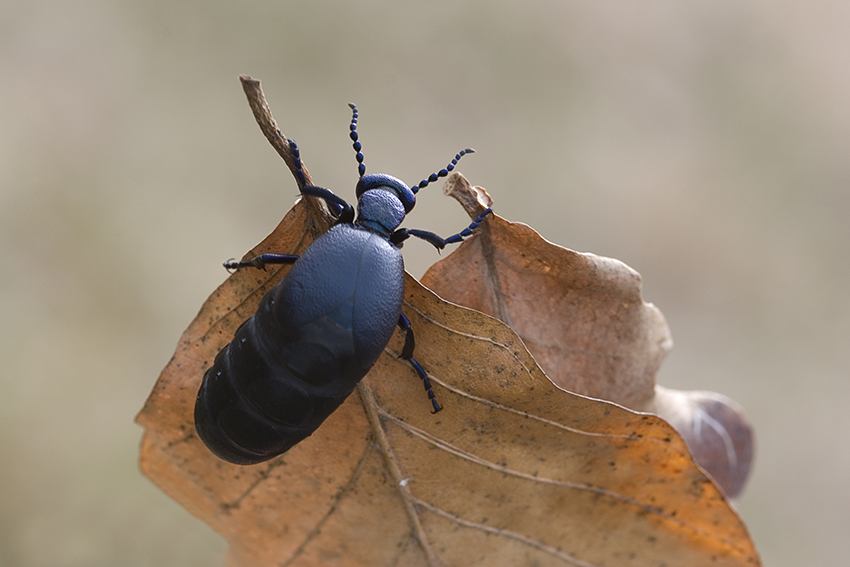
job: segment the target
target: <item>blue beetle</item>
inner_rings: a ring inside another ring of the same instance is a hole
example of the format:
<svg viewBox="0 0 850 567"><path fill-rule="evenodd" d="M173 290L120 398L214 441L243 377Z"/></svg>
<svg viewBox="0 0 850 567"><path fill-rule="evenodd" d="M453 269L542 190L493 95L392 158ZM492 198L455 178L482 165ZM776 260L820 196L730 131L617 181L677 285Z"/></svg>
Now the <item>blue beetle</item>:
<svg viewBox="0 0 850 567"><path fill-rule="evenodd" d="M261 268L268 264L293 264L288 274L261 301L257 311L238 328L231 343L218 353L213 364L206 372L196 400L194 417L198 435L210 450L220 458L238 464L256 464L280 455L313 433L330 414L337 409L376 362L398 325L406 334L402 355L422 380L435 413L441 410L426 373L413 357L415 341L409 321L401 311L404 288L404 268L400 245L411 236L421 238L439 249L468 237L490 211L486 210L462 232L444 239L432 232L398 227L414 206L417 191L451 172L461 157L474 151L469 148L458 153L448 166L412 187L387 174L366 174L357 129L358 110L353 103L350 133L358 164L357 211L330 190L307 184L296 143L288 139L296 163L295 172L302 194L323 198L335 218L335 224L301 255L263 254L250 260L225 262L226 269Z"/></svg>

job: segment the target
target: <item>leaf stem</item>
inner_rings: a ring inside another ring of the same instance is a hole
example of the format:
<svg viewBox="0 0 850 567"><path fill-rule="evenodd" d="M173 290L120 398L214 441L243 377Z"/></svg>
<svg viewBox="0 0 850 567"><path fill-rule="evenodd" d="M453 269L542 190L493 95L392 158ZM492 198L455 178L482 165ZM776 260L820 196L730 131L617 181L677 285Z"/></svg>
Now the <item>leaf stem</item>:
<svg viewBox="0 0 850 567"><path fill-rule="evenodd" d="M429 542L427 534L420 520L419 513L414 504L415 499L407 487L407 483L403 481L404 477L387 438L373 392L364 379L358 385L358 390L362 403L380 449L385 458L386 465L391 478L394 483L402 501L414 532L426 557L429 567L440 567L442 564Z"/></svg>
<svg viewBox="0 0 850 567"><path fill-rule="evenodd" d="M295 156L287 138L280 130L272 114L262 89L261 81L246 75L240 75L240 81L255 119L264 135L272 146L282 158L299 184L299 192L302 188L296 173L297 168ZM322 200L314 197L306 197L305 202L308 206L309 213L313 220L318 222L322 232L327 230L330 220L330 216L326 206ZM302 160L302 169L307 186L313 184L310 174Z"/></svg>

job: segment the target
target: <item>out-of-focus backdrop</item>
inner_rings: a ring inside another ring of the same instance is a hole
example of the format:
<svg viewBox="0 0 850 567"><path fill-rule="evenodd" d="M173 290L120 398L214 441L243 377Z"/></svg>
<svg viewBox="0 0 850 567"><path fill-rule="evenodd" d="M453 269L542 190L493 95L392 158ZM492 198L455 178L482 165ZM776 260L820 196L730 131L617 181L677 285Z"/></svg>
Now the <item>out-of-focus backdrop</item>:
<svg viewBox="0 0 850 567"><path fill-rule="evenodd" d="M529 224L554 243L621 259L643 274L645 298L662 308L676 344L658 379L666 387L721 391L745 406L758 434L755 468L738 507L767 566L844 565L850 556L850 293L850 5L840 0L579 2L558 0L439 2L387 1L208 1L8 0L0 4L0 500L0 567L203 566L219 564L226 543L140 475L136 462L141 429L132 421L201 301L227 276L220 262L243 253L270 232L297 196L295 183L252 119L237 77L247 73L260 79L283 132L298 141L314 180L352 199L357 168L347 135L350 100L361 107L360 129L368 168L416 182L467 145L479 152L462 160L459 170L492 194L499 215ZM406 225L449 235L469 222L458 205L429 186ZM420 276L438 255L425 243L412 242L404 248L410 272Z"/></svg>

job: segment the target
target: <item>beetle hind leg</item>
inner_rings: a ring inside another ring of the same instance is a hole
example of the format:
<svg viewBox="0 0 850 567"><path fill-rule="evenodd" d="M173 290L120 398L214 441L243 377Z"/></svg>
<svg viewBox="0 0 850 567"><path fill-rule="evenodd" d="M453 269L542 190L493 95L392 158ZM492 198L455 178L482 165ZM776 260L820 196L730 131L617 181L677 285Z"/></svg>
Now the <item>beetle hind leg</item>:
<svg viewBox="0 0 850 567"><path fill-rule="evenodd" d="M400 312L398 323L399 328L405 332L405 343L400 356L403 360L407 360L413 368L422 381L433 408L432 413L436 413L442 410L442 408L437 401L429 379L426 373L419 363L412 357L415 346L415 340L413 331L410 322L404 314Z"/></svg>
<svg viewBox="0 0 850 567"><path fill-rule="evenodd" d="M422 380L429 399L433 407L432 413L436 413L442 410L442 408L436 400L436 397L431 386L430 380L422 367L413 357L407 359Z"/></svg>

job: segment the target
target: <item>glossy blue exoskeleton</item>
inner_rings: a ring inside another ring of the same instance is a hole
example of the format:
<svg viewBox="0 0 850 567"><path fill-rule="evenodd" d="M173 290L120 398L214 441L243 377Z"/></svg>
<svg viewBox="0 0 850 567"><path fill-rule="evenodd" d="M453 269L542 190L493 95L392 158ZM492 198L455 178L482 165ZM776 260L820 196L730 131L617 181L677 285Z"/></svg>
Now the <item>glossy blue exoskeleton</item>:
<svg viewBox="0 0 850 567"><path fill-rule="evenodd" d="M490 211L486 209L466 230L444 239L429 231L398 228L415 204L415 193L450 172L469 148L458 153L448 166L412 187L387 174L366 174L357 131L358 108L350 104L353 113L350 129L360 177L356 187L357 211L330 190L307 184L296 143L288 140L296 162L295 172L302 194L324 199L335 218L335 224L301 255L263 254L250 260L225 262L227 269L261 268L268 264L293 264L288 274L261 300L257 312L238 328L232 342L221 350L204 376L194 408L197 434L214 454L235 464L255 464L280 455L313 433L347 397L375 363L398 325L406 334L401 357L407 359L424 384L434 412L441 411L425 371L413 357L414 339L409 321L401 312L404 288L404 267L399 245L410 236L421 238L439 249L468 237Z"/></svg>

